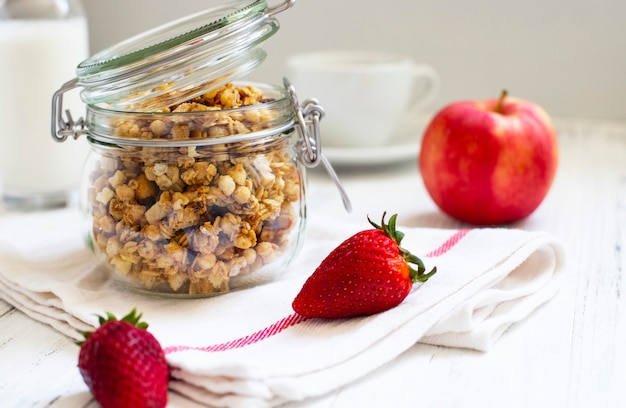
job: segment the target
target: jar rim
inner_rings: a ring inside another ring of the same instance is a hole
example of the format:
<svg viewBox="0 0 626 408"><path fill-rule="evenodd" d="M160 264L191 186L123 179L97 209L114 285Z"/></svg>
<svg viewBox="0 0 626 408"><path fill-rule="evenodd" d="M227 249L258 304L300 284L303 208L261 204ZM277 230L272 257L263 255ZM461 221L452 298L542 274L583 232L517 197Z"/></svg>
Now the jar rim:
<svg viewBox="0 0 626 408"><path fill-rule="evenodd" d="M139 112L124 110L118 110L96 104L87 105L86 125L88 138L104 144L131 146L151 146L155 147L178 146L201 146L221 144L237 143L254 140L276 135L278 137L294 126L295 122L294 114L295 110L293 99L286 89L278 86L251 82L233 82L234 85L252 86L261 90L268 100L258 104L217 110L184 112ZM196 119L206 121L210 118L229 117L264 113L262 112L275 112L274 118L263 122L264 127L247 133L240 133L216 137L206 137L182 139L164 138L153 138L149 139L117 136L114 133L115 124L125 121L144 121L149 123L157 120L188 123Z"/></svg>

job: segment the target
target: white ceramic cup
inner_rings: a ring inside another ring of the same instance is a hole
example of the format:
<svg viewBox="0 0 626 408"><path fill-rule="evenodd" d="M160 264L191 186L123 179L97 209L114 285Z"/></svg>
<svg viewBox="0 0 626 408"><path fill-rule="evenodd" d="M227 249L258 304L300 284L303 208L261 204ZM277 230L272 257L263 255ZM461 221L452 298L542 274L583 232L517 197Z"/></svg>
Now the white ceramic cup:
<svg viewBox="0 0 626 408"><path fill-rule="evenodd" d="M287 77L294 86L300 99L313 98L318 99L326 114L321 123L322 146L341 147L363 147L384 146L390 143L395 128L402 117L408 114L416 115L433 101L439 91L439 76L431 66L417 63L408 56L375 51L322 51L294 55L287 58Z"/></svg>

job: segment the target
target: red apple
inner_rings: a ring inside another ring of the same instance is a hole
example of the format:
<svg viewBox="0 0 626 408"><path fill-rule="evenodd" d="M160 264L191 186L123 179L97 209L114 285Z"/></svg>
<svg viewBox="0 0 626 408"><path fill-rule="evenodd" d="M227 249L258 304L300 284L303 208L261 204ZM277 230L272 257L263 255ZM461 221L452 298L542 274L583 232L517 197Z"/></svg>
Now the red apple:
<svg viewBox="0 0 626 408"><path fill-rule="evenodd" d="M476 225L491 225L512 222L526 217L534 211L544 199L552 184L558 164L558 147L557 136L550 118L542 108L530 101L509 97L505 90L500 98L481 101L459 101L446 106L435 115L424 132L419 158L419 166L426 189L434 201L444 212L461 221Z"/></svg>

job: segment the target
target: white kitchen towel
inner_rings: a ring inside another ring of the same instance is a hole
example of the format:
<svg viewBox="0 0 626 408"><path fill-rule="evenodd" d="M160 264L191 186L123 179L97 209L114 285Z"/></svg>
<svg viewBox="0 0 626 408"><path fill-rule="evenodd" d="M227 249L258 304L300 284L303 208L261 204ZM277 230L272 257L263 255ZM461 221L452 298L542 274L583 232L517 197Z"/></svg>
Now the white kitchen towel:
<svg viewBox="0 0 626 408"><path fill-rule="evenodd" d="M282 278L264 285L211 298L187 300L156 298L122 290L108 280L105 273L94 264L82 241L77 210L68 209L42 213L3 215L0 219L0 297L35 319L46 323L68 336L79 338L77 330L89 329L97 323L96 315L108 310L120 316L136 307L150 324L149 329L163 345L174 378L170 388L194 400L220 407L270 406L320 395L347 384L390 361L417 342L487 351L510 325L523 319L554 295L562 282L564 253L560 242L548 233L509 229L481 229L453 230L398 227L406 234L402 245L422 258L428 270L436 265L439 272L424 284L417 284L407 298L397 307L373 316L338 320L306 319L292 312L291 303L305 280L334 247L353 233L370 227L367 221L357 224L322 216L311 216L302 252Z"/></svg>

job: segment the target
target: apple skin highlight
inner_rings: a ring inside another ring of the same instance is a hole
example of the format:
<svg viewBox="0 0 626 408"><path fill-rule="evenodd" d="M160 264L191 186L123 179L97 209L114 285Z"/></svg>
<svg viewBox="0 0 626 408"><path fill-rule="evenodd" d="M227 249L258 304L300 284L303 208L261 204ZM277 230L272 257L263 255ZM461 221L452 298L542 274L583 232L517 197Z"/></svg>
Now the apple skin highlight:
<svg viewBox="0 0 626 408"><path fill-rule="evenodd" d="M558 144L556 132L550 118L542 108L532 102L516 98L507 97L478 101L461 101L450 104L437 113L424 132L418 163L426 189L441 210L458 220L475 225L494 225L512 222L525 218L537 208L548 193L556 173L558 162Z"/></svg>

